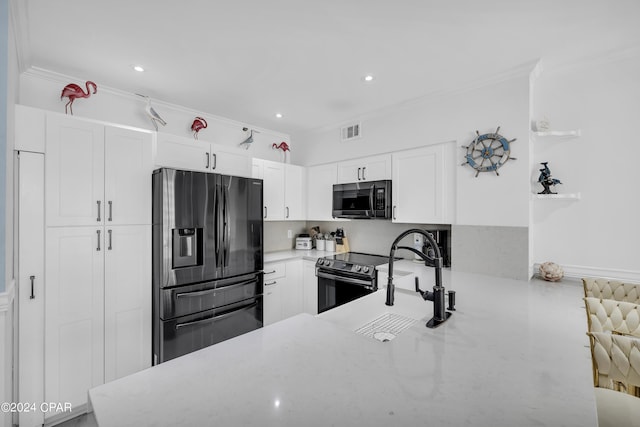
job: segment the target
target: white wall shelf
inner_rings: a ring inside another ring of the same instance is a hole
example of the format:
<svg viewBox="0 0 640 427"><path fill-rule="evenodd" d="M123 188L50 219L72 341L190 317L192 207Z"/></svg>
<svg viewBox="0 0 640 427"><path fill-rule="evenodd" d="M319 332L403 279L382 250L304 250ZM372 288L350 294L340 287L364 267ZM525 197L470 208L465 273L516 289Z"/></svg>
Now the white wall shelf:
<svg viewBox="0 0 640 427"><path fill-rule="evenodd" d="M574 130L568 130L560 131L562 130L539 131L532 131L533 135L537 138L543 138L552 137L555 139L573 138L581 136L581 129L576 129Z"/></svg>
<svg viewBox="0 0 640 427"><path fill-rule="evenodd" d="M580 200L581 198L581 193L579 192L577 193L570 193L548 194L540 194L534 193L533 195L535 199L544 199L567 200Z"/></svg>

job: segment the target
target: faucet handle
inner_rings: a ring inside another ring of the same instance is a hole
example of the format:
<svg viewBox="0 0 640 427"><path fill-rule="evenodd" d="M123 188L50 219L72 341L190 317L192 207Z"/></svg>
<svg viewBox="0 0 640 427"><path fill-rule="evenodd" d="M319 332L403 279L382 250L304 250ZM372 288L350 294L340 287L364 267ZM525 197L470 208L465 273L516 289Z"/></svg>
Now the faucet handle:
<svg viewBox="0 0 640 427"><path fill-rule="evenodd" d="M419 279L416 275L415 280L415 291L420 294L423 298L425 300L433 301L434 294L433 293L428 291L424 291L419 288Z"/></svg>
<svg viewBox="0 0 640 427"><path fill-rule="evenodd" d="M447 310L451 311L455 311L455 294L456 292L452 290L449 290L448 293L448 305Z"/></svg>

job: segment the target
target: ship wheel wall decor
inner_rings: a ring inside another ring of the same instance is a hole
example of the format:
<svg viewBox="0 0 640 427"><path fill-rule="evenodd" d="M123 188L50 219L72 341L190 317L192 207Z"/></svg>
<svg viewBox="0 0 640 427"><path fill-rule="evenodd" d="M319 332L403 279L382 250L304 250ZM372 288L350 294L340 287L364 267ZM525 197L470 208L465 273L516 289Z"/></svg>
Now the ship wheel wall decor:
<svg viewBox="0 0 640 427"><path fill-rule="evenodd" d="M499 134L500 128L499 126L494 133L481 134L476 130L476 138L467 146L461 146L466 149L465 161L462 165L468 165L476 170L476 177L482 172L495 172L499 177L498 169L506 163L510 159L515 160L517 159L511 156L511 152L510 144L517 139L508 140Z"/></svg>

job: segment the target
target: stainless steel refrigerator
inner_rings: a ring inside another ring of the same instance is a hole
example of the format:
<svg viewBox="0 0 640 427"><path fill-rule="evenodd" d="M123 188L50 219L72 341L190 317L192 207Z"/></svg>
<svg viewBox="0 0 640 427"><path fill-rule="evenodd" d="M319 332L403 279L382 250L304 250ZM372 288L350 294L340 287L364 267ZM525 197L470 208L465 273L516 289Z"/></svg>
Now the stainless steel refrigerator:
<svg viewBox="0 0 640 427"><path fill-rule="evenodd" d="M256 329L263 326L263 229L262 206L263 191L262 180L206 173L163 168L153 172L153 362L157 364Z"/></svg>

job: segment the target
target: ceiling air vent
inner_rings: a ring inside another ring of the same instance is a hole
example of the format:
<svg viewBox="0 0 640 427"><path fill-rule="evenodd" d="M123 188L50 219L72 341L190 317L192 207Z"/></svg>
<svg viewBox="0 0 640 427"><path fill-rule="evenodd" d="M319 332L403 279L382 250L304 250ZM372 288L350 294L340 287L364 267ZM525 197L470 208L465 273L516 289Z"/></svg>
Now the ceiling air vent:
<svg viewBox="0 0 640 427"><path fill-rule="evenodd" d="M359 138L361 135L361 127L359 122L355 124L349 125L341 128L341 140L344 142L353 140Z"/></svg>

